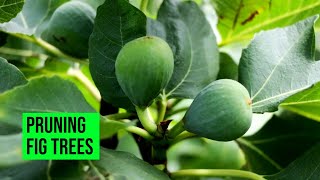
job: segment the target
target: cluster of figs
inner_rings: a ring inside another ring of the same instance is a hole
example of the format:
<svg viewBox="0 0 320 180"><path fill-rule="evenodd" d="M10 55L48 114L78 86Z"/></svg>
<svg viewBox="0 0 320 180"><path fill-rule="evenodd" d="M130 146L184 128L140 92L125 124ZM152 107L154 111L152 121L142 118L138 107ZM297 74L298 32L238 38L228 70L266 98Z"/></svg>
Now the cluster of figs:
<svg viewBox="0 0 320 180"><path fill-rule="evenodd" d="M149 36L145 36L129 42L122 48L117 57L115 67L116 76L121 88L135 106L140 120L145 129L151 132L158 130L156 123L150 123L150 115L146 110L165 88L172 76L174 69L174 57L170 46L163 40L157 37ZM203 137L215 140L224 141L234 140L242 136L250 127L252 115L251 99L246 88L236 81L225 79L221 79L213 82L203 89L195 98L183 119L183 129ZM52 16L47 29L42 35L44 39L66 53L79 58L87 58L89 36L92 32L95 14L94 8L77 0L65 3L56 10Z"/></svg>
<svg viewBox="0 0 320 180"><path fill-rule="evenodd" d="M252 116L252 109L250 96L246 88L236 81L227 79L222 79L213 82L203 89L195 98L187 112L183 120L184 129L197 135L211 139L221 141L228 141L236 139L242 136L250 127ZM116 60L115 69L117 79L122 89L136 107L137 111L147 108L159 95L167 85L172 75L174 68L174 57L170 46L163 40L157 37L150 36L146 36L134 40L126 44L119 53Z"/></svg>

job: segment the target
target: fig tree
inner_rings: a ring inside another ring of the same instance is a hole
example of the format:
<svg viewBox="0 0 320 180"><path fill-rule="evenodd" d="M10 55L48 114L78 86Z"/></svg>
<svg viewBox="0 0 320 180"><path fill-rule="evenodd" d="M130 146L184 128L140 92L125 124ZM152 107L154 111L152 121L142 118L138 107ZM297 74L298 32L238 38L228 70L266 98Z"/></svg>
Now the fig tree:
<svg viewBox="0 0 320 180"><path fill-rule="evenodd" d="M143 108L148 106L151 104L152 100L156 98L165 87L170 79L173 72L174 64L174 60L172 51L168 44L163 40L157 37L145 36L131 41L124 46L119 53L116 60L115 69L117 79L122 89L132 102L136 106Z"/></svg>
<svg viewBox="0 0 320 180"><path fill-rule="evenodd" d="M48 24L48 28L43 32L42 36L46 41L55 46L62 51L67 54L80 58L88 58L88 45L89 37L93 31L93 27L95 15L95 10L89 5L85 3L78 1L71 1L66 3L65 3L56 9L51 18Z"/></svg>
<svg viewBox="0 0 320 180"><path fill-rule="evenodd" d="M219 141L228 141L236 139L244 135L251 125L252 113L251 99L248 92L244 86L234 80L222 79L223 80L214 81L206 87L197 95L186 114L184 120L184 126L187 131L194 133L200 136Z"/></svg>

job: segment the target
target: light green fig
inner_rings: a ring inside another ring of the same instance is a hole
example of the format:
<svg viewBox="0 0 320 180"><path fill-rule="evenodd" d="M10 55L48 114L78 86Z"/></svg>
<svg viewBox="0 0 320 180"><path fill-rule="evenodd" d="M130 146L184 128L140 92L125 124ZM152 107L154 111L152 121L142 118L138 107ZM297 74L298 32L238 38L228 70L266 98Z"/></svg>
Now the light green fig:
<svg viewBox="0 0 320 180"><path fill-rule="evenodd" d="M116 60L115 69L117 79L122 89L132 102L135 105L139 107L146 107L150 105L152 101L156 98L165 87L169 81L173 72L174 64L174 60L172 51L168 44L163 40L157 37L145 36L131 41L124 46L119 53Z"/></svg>
<svg viewBox="0 0 320 180"><path fill-rule="evenodd" d="M46 31L41 35L45 40L59 49L65 53L79 58L88 58L88 44L89 38L93 30L94 21L95 15L95 10L89 5L85 3L78 1L71 1L66 3L65 3L56 9L52 16L50 20Z"/></svg>
<svg viewBox="0 0 320 180"><path fill-rule="evenodd" d="M184 120L184 126L187 131L194 133L200 136L219 141L227 141L234 140L244 135L251 125L252 113L252 108L250 96L246 88L235 80L222 79L213 82L206 87L197 95L186 114Z"/></svg>

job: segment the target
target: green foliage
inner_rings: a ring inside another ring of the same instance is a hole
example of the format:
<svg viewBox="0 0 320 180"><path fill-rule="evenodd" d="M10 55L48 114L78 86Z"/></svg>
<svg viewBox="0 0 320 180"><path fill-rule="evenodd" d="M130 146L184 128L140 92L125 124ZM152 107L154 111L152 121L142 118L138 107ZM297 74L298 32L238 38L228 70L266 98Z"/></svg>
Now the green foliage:
<svg viewBox="0 0 320 180"><path fill-rule="evenodd" d="M116 60L116 67L115 65L116 75L117 79L122 89L128 97L129 97L133 104L139 107L145 107L150 105L152 101L160 94L167 84L171 77L173 70L174 64L173 66L174 61L172 52L169 46L166 42L159 38L150 36L146 36L132 41L126 44L119 53Z"/></svg>
<svg viewBox="0 0 320 180"><path fill-rule="evenodd" d="M21 10L23 6L24 2L24 0L10 1L5 0L1 0L0 3L0 23L7 22L9 21L17 15Z"/></svg>
<svg viewBox="0 0 320 180"><path fill-rule="evenodd" d="M251 124L252 112L251 102L249 94L245 88L241 84L236 81L225 79L215 81L202 90L196 97L190 107L185 116L184 125L187 130L203 137L220 141L230 141L241 137L249 128Z"/></svg>
<svg viewBox="0 0 320 180"><path fill-rule="evenodd" d="M318 179L320 130L319 97L320 78L319 53L320 21L316 22L320 9L319 0L274 1L258 0L211 1L193 0L55 0L0 0L0 175L0 179L49 179L53 180L118 179L256 179ZM98 112L102 114L100 122L101 159L97 161L23 161L21 155L21 116L23 112ZM259 130L255 126L262 118L252 113L272 112L272 118ZM257 133L242 137L249 127ZM250 127L252 116L254 122Z"/></svg>

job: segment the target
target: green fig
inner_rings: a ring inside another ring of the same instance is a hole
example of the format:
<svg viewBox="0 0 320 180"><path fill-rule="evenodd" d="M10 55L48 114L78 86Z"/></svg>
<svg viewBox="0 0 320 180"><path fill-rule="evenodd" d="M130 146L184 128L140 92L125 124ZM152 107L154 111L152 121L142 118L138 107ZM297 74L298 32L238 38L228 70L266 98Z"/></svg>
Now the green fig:
<svg viewBox="0 0 320 180"><path fill-rule="evenodd" d="M95 15L95 10L89 5L85 3L78 1L72 1L65 3L56 9L51 18L48 24L47 30L41 35L46 41L55 46L59 49L65 53L78 58L88 58L88 44L89 38L93 30L94 21Z"/></svg>
<svg viewBox="0 0 320 180"><path fill-rule="evenodd" d="M117 57L115 65L115 70L117 79L122 89L132 102L135 105L139 107L146 107L150 105L153 99L155 99L165 87L169 81L173 72L174 64L174 60L172 51L168 44L163 40L157 37L145 36L147 37L142 37L129 42L122 48Z"/></svg>
<svg viewBox="0 0 320 180"><path fill-rule="evenodd" d="M187 131L194 133L200 136L219 141L228 141L236 139L244 135L251 125L252 113L252 108L250 96L246 88L235 80L222 79L213 82L206 87L197 95L186 114L184 120L184 126Z"/></svg>

